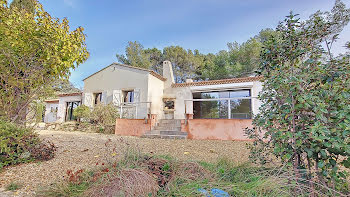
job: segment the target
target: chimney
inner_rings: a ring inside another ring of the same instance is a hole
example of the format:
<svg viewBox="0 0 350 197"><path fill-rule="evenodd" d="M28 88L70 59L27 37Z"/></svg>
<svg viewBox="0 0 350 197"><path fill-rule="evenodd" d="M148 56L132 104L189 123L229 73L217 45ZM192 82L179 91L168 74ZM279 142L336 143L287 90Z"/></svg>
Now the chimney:
<svg viewBox="0 0 350 197"><path fill-rule="evenodd" d="M173 72L172 65L170 61L164 61L163 64L163 77L167 79L165 82L165 88L167 88L171 87L172 84L175 83Z"/></svg>

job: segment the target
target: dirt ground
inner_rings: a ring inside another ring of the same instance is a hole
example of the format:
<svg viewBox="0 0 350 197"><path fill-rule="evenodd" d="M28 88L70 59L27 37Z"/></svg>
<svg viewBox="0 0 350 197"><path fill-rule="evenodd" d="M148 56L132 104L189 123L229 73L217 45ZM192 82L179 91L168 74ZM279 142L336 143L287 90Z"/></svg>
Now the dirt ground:
<svg viewBox="0 0 350 197"><path fill-rule="evenodd" d="M168 155L174 158L182 160L192 160L199 161L214 162L221 158L225 157L230 159L237 164L243 163L248 161L248 151L246 148L246 142L238 141L198 140L182 140L160 139L152 139L133 137L120 136L91 133L78 132L50 131L44 130L38 132L43 140L50 140L58 147L55 158L48 161L24 164L7 168L0 172L0 196L33 196L38 188L63 179L66 174L67 170L75 170L93 168L99 163L117 160L126 144L136 147L146 154ZM14 193L10 192L1 192L5 187L12 182L21 185L21 189Z"/></svg>

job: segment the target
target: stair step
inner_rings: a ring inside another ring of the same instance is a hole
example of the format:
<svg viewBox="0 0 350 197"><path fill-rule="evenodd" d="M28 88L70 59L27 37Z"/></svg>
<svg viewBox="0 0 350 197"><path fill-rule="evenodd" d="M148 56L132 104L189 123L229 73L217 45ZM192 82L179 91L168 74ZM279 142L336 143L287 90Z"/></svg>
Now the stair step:
<svg viewBox="0 0 350 197"><path fill-rule="evenodd" d="M187 139L187 134L186 132L174 131L169 131L155 130L151 130L153 131L149 131L142 136L144 138L153 138L170 139Z"/></svg>
<svg viewBox="0 0 350 197"><path fill-rule="evenodd" d="M161 130L176 131L181 131L181 126L179 127L173 127L159 126L155 126L153 130Z"/></svg>
<svg viewBox="0 0 350 197"><path fill-rule="evenodd" d="M187 135L157 135L145 134L142 136L140 137L147 138L153 138L168 139L187 139Z"/></svg>
<svg viewBox="0 0 350 197"><path fill-rule="evenodd" d="M160 119L159 122L161 124L180 124L181 126L181 120L179 119Z"/></svg>

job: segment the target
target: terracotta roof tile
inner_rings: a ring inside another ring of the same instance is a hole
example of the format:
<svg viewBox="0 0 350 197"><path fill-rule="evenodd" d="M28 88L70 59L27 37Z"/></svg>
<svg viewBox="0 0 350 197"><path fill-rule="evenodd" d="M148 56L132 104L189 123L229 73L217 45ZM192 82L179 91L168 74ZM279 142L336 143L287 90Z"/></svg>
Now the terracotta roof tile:
<svg viewBox="0 0 350 197"><path fill-rule="evenodd" d="M229 84L232 83L238 83L249 82L258 81L262 79L262 77L258 76L257 77L253 77L235 78L218 80L202 81L196 82L182 83L178 83L172 84L172 86L173 88L180 87L201 86L210 85Z"/></svg>
<svg viewBox="0 0 350 197"><path fill-rule="evenodd" d="M68 93L60 94L57 96L61 97L72 96L81 96L82 94L82 92L76 92L74 93Z"/></svg>

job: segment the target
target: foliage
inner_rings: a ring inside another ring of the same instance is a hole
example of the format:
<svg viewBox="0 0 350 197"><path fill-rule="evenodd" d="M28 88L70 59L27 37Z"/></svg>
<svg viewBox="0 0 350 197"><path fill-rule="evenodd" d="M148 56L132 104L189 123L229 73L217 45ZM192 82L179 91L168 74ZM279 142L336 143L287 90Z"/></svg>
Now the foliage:
<svg viewBox="0 0 350 197"><path fill-rule="evenodd" d="M0 169L7 166L37 160L47 160L53 158L56 148L52 143L44 144L39 138L33 131L29 129L21 128L11 123L0 121Z"/></svg>
<svg viewBox="0 0 350 197"><path fill-rule="evenodd" d="M255 129L247 131L251 138L256 140L252 147L252 158L259 159L263 164L268 161L267 156L271 153L287 165L292 166L297 177L302 178L302 172L306 171L309 186L314 187L314 183L319 182L323 185L327 185L337 189L346 181L345 173L341 169L350 167L350 73L349 62L343 57L333 57L331 47L337 36L350 19L350 9L346 9L344 4L337 0L331 12L318 12L311 16L308 20L303 22L291 13L276 29L277 34L273 35L263 43L262 62L259 68L259 72L264 78L263 92L259 95L262 102L259 114L254 119Z"/></svg>
<svg viewBox="0 0 350 197"><path fill-rule="evenodd" d="M8 7L7 1L1 0L0 7L0 46L1 50L0 55L0 116L13 122L19 122L24 121L29 104L35 100L39 100L48 96L47 90L54 82L60 78L67 78L70 74L70 70L74 69L88 58L89 54L86 49L85 38L82 26L71 32L69 26L67 19L60 20L52 17L45 11L40 3L35 2L35 11L31 14L24 9L20 9L16 6Z"/></svg>
<svg viewBox="0 0 350 197"><path fill-rule="evenodd" d="M86 122L90 120L90 115L91 111L89 107L85 105L82 105L78 106L75 110L74 108L73 115L74 117L78 118L79 122L80 121Z"/></svg>
<svg viewBox="0 0 350 197"><path fill-rule="evenodd" d="M18 184L14 182L12 182L8 185L7 185L5 189L8 191L15 191L21 188L22 187Z"/></svg>
<svg viewBox="0 0 350 197"><path fill-rule="evenodd" d="M80 122L77 124L78 128L77 129L81 128L85 128L90 126L95 127L94 130L98 130L96 131L108 134L114 133L115 127L115 123L116 119L120 117L119 115L118 108L117 108L112 104L98 104L91 110L90 108L84 105L79 106L74 110L73 115L78 118Z"/></svg>
<svg viewBox="0 0 350 197"><path fill-rule="evenodd" d="M93 109L90 115L90 120L101 128L101 132L108 133L113 133L115 128L115 122L118 117L119 119L119 114L118 109L114 106L116 105L110 104L105 105L103 104L97 104Z"/></svg>
<svg viewBox="0 0 350 197"><path fill-rule="evenodd" d="M118 61L122 63L144 68L151 69L158 73L162 73L162 62L169 59L172 63L176 82L183 82L188 78L192 78L195 80L207 80L246 76L252 74L259 63L260 52L262 46L261 42L265 40L269 36L275 33L272 29L266 29L261 31L258 35L241 44L236 42L228 43L228 50L222 50L215 54L203 54L196 50L187 50L180 46L168 46L160 50L156 48L150 48L146 49L138 42L129 42L125 51L126 55L117 54Z"/></svg>
<svg viewBox="0 0 350 197"><path fill-rule="evenodd" d="M59 79L52 83L52 88L55 94L58 95L56 94L70 93L81 92L81 90L75 87L69 80L65 79Z"/></svg>
<svg viewBox="0 0 350 197"><path fill-rule="evenodd" d="M34 13L35 11L35 5L37 1L38 0L13 0L10 5L10 8L24 9L26 11L30 13Z"/></svg>

